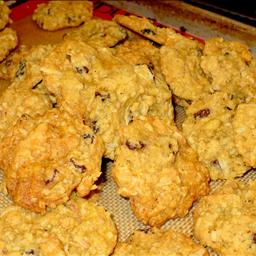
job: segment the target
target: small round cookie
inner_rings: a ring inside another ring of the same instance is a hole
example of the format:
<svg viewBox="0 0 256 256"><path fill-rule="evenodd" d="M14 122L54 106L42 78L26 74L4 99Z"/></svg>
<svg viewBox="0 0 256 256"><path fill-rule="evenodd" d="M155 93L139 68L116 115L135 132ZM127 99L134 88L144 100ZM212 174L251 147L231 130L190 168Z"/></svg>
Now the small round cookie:
<svg viewBox="0 0 256 256"><path fill-rule="evenodd" d="M25 80L12 83L3 93L0 98L0 120L1 118L0 127L0 141L4 138L8 131L14 126L18 119L24 116L28 115L32 117L37 115L44 114L48 109L52 108L53 104L54 104L49 95L42 82L35 87L35 84L30 80L25 79ZM28 89L29 86L35 89Z"/></svg>
<svg viewBox="0 0 256 256"><path fill-rule="evenodd" d="M2 30L10 21L9 17L10 11L10 10L7 5L5 5L4 1L1 0L0 3L0 30Z"/></svg>
<svg viewBox="0 0 256 256"><path fill-rule="evenodd" d="M114 47L127 38L127 31L115 22L111 21L104 20L92 19L93 20L86 21L81 27L74 29L70 32L68 32L65 36L65 38L77 39L78 41L82 41L94 47L100 46L105 47L109 47L113 48Z"/></svg>
<svg viewBox="0 0 256 256"><path fill-rule="evenodd" d="M92 17L93 5L91 1L61 1L55 0L48 3L39 4L37 8L34 12L32 18L37 23L39 27L45 30L53 31L64 28L78 26Z"/></svg>
<svg viewBox="0 0 256 256"><path fill-rule="evenodd" d="M47 206L54 207L59 204L67 201L72 191L76 190L78 195L82 197L88 195L91 190L95 190L98 187L94 184L101 173L101 159L104 151L101 139L93 133L91 129L80 121L74 118L67 113L56 108L48 111L44 115L32 117L26 115L17 121L16 125L10 129L1 144L1 148L0 165L5 174L7 188L14 202L23 207L36 212L44 212Z"/></svg>
<svg viewBox="0 0 256 256"><path fill-rule="evenodd" d="M168 38L166 43L160 50L161 63L161 67L162 71L165 76L167 82L171 88L174 95L180 98L187 100L195 100L202 94L209 91L210 83L204 73L200 65L201 59L203 52L203 44L195 40L187 38L181 35L176 33Z"/></svg>
<svg viewBox="0 0 256 256"><path fill-rule="evenodd" d="M114 252L113 256L123 256L127 255L138 256L154 256L158 255L165 256L207 256L209 255L205 248L195 243L192 239L181 233L170 230L162 230L155 228L150 232L135 231L133 235L125 242L118 243Z"/></svg>
<svg viewBox="0 0 256 256"><path fill-rule="evenodd" d="M232 122L234 115L235 109L239 102L224 92L215 92L217 93L206 95L196 100L186 109L186 118L182 126L184 135L193 149L197 151L200 161L209 169L210 173L211 179L215 180L220 179L231 179L242 175L250 168L244 164L243 160L236 147L233 127Z"/></svg>
<svg viewBox="0 0 256 256"><path fill-rule="evenodd" d="M256 182L252 181L248 184L236 181L227 181L225 184L212 194L201 198L194 212L194 235L202 244L210 247L223 256L237 255L242 256L256 256Z"/></svg>
<svg viewBox="0 0 256 256"><path fill-rule="evenodd" d="M249 103L247 104L242 104L238 105L237 109L236 109L233 121L234 135L237 149L239 153L242 157L247 166L256 167L256 111L256 104L254 103Z"/></svg>
<svg viewBox="0 0 256 256"><path fill-rule="evenodd" d="M69 201L64 205L60 205L43 215L36 214L17 206L9 206L0 216L0 233L5 235L0 236L0 254L8 256L17 255L64 256L73 256L77 255L84 256L107 256L111 254L116 244L117 236L117 231L109 213L104 208L83 199L76 198Z"/></svg>
<svg viewBox="0 0 256 256"><path fill-rule="evenodd" d="M255 87L256 75L256 68L255 61L252 54L249 49L246 45L239 42L233 41L226 41L222 38L213 38L206 41L201 60L201 66L208 78L211 82L211 91L222 91L238 97L243 100L250 100L251 98L255 98L256 91Z"/></svg>
<svg viewBox="0 0 256 256"><path fill-rule="evenodd" d="M192 205L199 197L208 193L209 189L208 183L209 179L208 171L198 160L197 154L188 145L185 140L176 127L167 125L162 121L152 118L146 118L143 120L134 120L128 125L122 127L121 134L121 145L117 150L117 154L112 171L113 177L119 187L118 193L123 196L129 198L133 210L137 218L145 224L153 226L160 226L168 220L172 218L183 217L187 214Z"/></svg>
<svg viewBox="0 0 256 256"><path fill-rule="evenodd" d="M16 33L13 29L9 28L5 28L4 30L0 31L0 62L4 60L11 51L17 46L18 42L17 34Z"/></svg>

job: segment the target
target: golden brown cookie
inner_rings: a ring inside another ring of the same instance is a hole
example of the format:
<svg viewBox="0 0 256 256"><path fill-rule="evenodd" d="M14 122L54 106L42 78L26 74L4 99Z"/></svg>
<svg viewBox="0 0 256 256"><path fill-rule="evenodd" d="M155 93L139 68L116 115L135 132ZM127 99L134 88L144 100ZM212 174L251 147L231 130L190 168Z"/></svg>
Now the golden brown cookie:
<svg viewBox="0 0 256 256"><path fill-rule="evenodd" d="M145 224L153 226L160 226L171 218L184 217L188 212L191 207L193 202L203 195L207 194L209 190L208 184L209 178L207 169L198 161L198 156L188 145L185 140L176 127L167 125L159 120L151 118L146 118L143 120L135 120L128 125L122 127L121 134L121 145L117 150L117 154L112 172L114 179L119 187L118 193L123 196L129 198L133 210L137 218Z"/></svg>
<svg viewBox="0 0 256 256"><path fill-rule="evenodd" d="M79 120L74 118L67 113L58 109L53 109L40 116L31 117L27 115L23 115L17 122L15 126L10 128L8 133L2 141L1 146L0 165L5 174L7 188L14 202L23 207L36 212L44 212L46 207L54 207L59 204L67 201L72 191L76 190L78 195L82 197L88 195L90 191L96 189L95 182L101 174L101 160L103 153L103 145L101 139L93 133L93 131Z"/></svg>
<svg viewBox="0 0 256 256"><path fill-rule="evenodd" d="M34 12L32 18L37 23L39 27L45 30L53 31L64 28L69 27L73 27L78 26L92 17L93 5L91 1L59 1L55 0L48 3L39 4L37 8Z"/></svg>

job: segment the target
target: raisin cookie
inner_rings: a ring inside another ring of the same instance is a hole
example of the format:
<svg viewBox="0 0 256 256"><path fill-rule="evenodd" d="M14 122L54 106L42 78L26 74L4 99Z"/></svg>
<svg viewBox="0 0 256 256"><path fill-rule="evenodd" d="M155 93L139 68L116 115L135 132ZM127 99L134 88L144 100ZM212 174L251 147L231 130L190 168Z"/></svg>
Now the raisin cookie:
<svg viewBox="0 0 256 256"><path fill-rule="evenodd" d="M69 196L73 190L76 190L78 195L82 197L88 195L91 190L95 190L98 187L94 184L101 173L101 160L103 153L103 145L101 139L95 135L91 129L65 112L58 109L53 109L48 111L42 116L31 117L27 115L23 115L17 122L15 126L10 129L1 144L0 167L5 171L6 182L7 188L14 202L23 207L36 212L44 212L47 206L53 207L68 200Z"/></svg>
<svg viewBox="0 0 256 256"><path fill-rule="evenodd" d="M215 92L217 93L207 95L196 100L186 109L186 118L182 126L184 135L193 149L197 151L200 161L206 165L210 172L211 179L215 180L220 179L231 179L242 175L249 169L244 162L236 147L233 127L232 122L238 101L229 96L227 93L221 92Z"/></svg>
<svg viewBox="0 0 256 256"><path fill-rule="evenodd" d="M8 256L15 255L29 255L52 256L60 255L61 256L73 256L77 255L86 256L99 256L97 255L107 256L111 254L115 246L117 238L117 230L109 214L104 208L82 199L75 198L69 201L64 205L60 205L43 215L36 214L17 206L10 206L4 210L0 216L0 232L5 235L0 236L0 254Z"/></svg>
<svg viewBox="0 0 256 256"><path fill-rule="evenodd" d="M255 148L256 142L256 104L254 103L248 103L246 104L242 104L238 105L237 109L236 109L233 121L234 134L235 138L236 146L238 151L241 155L245 163L249 166L256 167L256 146Z"/></svg>
<svg viewBox="0 0 256 256"><path fill-rule="evenodd" d="M118 243L113 255L114 256L123 256L127 255L140 256L154 256L158 255L167 256L208 256L206 249L192 241L193 240L181 233L170 230L161 230L154 228L150 233L146 233L142 231L135 231L133 235L129 238L127 242L122 242Z"/></svg>
<svg viewBox="0 0 256 256"><path fill-rule="evenodd" d="M160 120L149 118L145 118L145 120L135 120L128 125L123 127L121 133L121 145L117 150L117 154L112 172L112 174L119 188L118 193L123 196L129 198L133 210L138 219L144 223L153 226L160 226L168 220L172 218L183 217L187 214L193 202L203 195L207 194L209 190L208 182L209 178L208 171L198 160L197 154L190 148L183 137L175 126L168 126Z"/></svg>
<svg viewBox="0 0 256 256"><path fill-rule="evenodd" d="M251 181L248 185L241 182L233 181L228 181L221 187L211 195L203 197L199 202L194 213L194 234L199 241L203 244L212 247L219 255L226 256L234 255L245 256L252 256L256 255L256 181Z"/></svg>
<svg viewBox="0 0 256 256"><path fill-rule="evenodd" d="M9 28L5 28L4 30L0 31L0 62L4 60L11 51L17 46L18 42L17 34L16 33L13 29Z"/></svg>
<svg viewBox="0 0 256 256"><path fill-rule="evenodd" d="M127 31L122 27L116 23L112 21L93 19L92 20L86 21L81 27L74 29L70 32L68 32L65 36L65 38L77 39L78 41L82 41L86 43L95 47L98 46L110 47L112 48L114 47L127 38Z"/></svg>
<svg viewBox="0 0 256 256"><path fill-rule="evenodd" d="M93 6L92 2L88 1L50 1L46 4L39 4L37 8L34 12L32 18L37 23L39 27L45 30L53 31L64 28L69 27L73 27L78 26L92 17Z"/></svg>
<svg viewBox="0 0 256 256"><path fill-rule="evenodd" d="M9 10L8 6L5 5L4 1L0 1L0 30L2 30L10 21L9 16L10 12L10 8Z"/></svg>

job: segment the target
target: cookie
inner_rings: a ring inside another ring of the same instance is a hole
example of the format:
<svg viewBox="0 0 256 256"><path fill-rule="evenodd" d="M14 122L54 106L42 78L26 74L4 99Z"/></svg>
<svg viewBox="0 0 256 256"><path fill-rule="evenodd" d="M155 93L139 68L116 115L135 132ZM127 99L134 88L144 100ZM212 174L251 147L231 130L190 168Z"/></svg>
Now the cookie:
<svg viewBox="0 0 256 256"><path fill-rule="evenodd" d="M243 175L249 168L245 164L241 156L236 147L234 132L232 121L234 117L235 109L239 101L233 98L226 93L222 92L215 92L217 93L207 95L196 100L186 109L186 118L182 126L184 135L193 149L198 153L200 161L205 165L206 165L210 172L211 179L215 180L220 179L231 179Z"/></svg>
<svg viewBox="0 0 256 256"><path fill-rule="evenodd" d="M197 99L200 95L204 93L209 92L210 88L210 84L200 65L203 52L203 44L195 40L188 38L176 33L175 35L169 37L166 43L160 50L161 63L161 67L162 71L165 76L167 82L172 90L174 95L184 100L193 100Z"/></svg>
<svg viewBox="0 0 256 256"><path fill-rule="evenodd" d="M73 255L96 256L100 255L107 256L111 254L115 246L117 238L117 231L115 225L112 220L109 213L102 207L82 199L75 198L69 201L64 205L60 205L43 215L36 214L23 209L17 206L10 206L1 213L0 218L0 231L2 235L0 238L0 254L9 256L14 255L39 255L43 256L60 255Z"/></svg>
<svg viewBox="0 0 256 256"><path fill-rule="evenodd" d="M9 28L5 28L4 30L0 31L0 62L4 60L11 51L17 46L18 42L17 34L16 33L13 29Z"/></svg>
<svg viewBox="0 0 256 256"><path fill-rule="evenodd" d="M126 242L122 242L118 243L113 255L114 256L122 256L126 255L141 256L170 255L175 256L208 256L206 249L192 241L193 240L188 237L180 232L176 232L170 229L166 230L162 230L155 228L151 232L135 231L133 235Z"/></svg>
<svg viewBox="0 0 256 256"><path fill-rule="evenodd" d="M127 31L122 27L116 23L112 21L93 19L92 20L86 21L81 27L74 29L70 32L68 32L65 36L65 38L77 39L78 41L82 41L86 43L95 47L98 46L106 47L110 47L112 48L114 47L127 38Z"/></svg>
<svg viewBox="0 0 256 256"><path fill-rule="evenodd" d="M137 33L144 37L153 41L161 45L165 44L167 39L169 35L175 34L175 31L170 28L160 28L154 25L152 21L143 17L139 17L131 15L129 16L122 15L118 15L114 17L114 21L115 21L119 24Z"/></svg>
<svg viewBox="0 0 256 256"><path fill-rule="evenodd" d="M92 17L93 6L92 2L88 1L51 1L48 3L39 4L37 8L34 12L32 17L39 27L45 30L53 31L64 28L78 26Z"/></svg>
<svg viewBox="0 0 256 256"><path fill-rule="evenodd" d="M201 198L194 212L194 234L201 243L210 247L223 256L237 255L242 256L252 256L256 254L256 213L256 181L251 181L248 185L241 182L233 181L228 181L221 187L211 195Z"/></svg>
<svg viewBox="0 0 256 256"><path fill-rule="evenodd" d="M203 50L203 55L201 61L201 66L204 72L211 81L211 91L222 91L235 96L243 100L250 100L251 98L255 98L256 65L253 56L248 47L244 44L239 42L233 41L227 41L222 38L212 38L206 41L205 46Z"/></svg>
<svg viewBox="0 0 256 256"><path fill-rule="evenodd" d="M0 165L5 174L7 189L14 202L23 207L36 212L44 212L47 206L52 207L67 201L72 191L76 190L78 195L83 197L89 194L91 190L95 190L98 187L94 184L101 173L101 160L103 153L103 145L101 139L94 134L92 130L81 122L60 109L55 108L46 112L44 115L32 117L24 115L19 119L14 127L10 128L1 145Z"/></svg>
<svg viewBox="0 0 256 256"><path fill-rule="evenodd" d="M10 129L14 126L18 119L22 117L27 115L32 117L36 115L44 114L48 109L52 108L53 102L51 99L42 82L36 85L30 80L24 80L21 82L15 82L10 85L2 94L0 98L0 116L1 120L0 125L0 141L3 139ZM32 88L30 89L26 88L29 86Z"/></svg>
<svg viewBox="0 0 256 256"><path fill-rule="evenodd" d="M234 133L235 141L237 150L242 157L247 166L256 167L256 150L255 146L256 142L256 133L255 135L256 127L256 104L254 103L249 103L247 104L242 104L238 105L237 109L236 109L233 121Z"/></svg>
<svg viewBox="0 0 256 256"><path fill-rule="evenodd" d="M132 65L115 56L110 49L99 47L96 49L84 43L73 40L67 39L56 47L49 55L42 66L42 71L47 88L56 96L58 104L60 105L73 115L81 118L89 124L96 133L102 136L106 149L105 156L111 159L114 159L115 150L119 143L119 126L123 124L131 122L135 117L148 115L153 116L157 116L169 123L173 122L173 109L171 101L171 93L167 87L161 86L154 77L147 65Z"/></svg>
<svg viewBox="0 0 256 256"><path fill-rule="evenodd" d="M190 148L181 134L176 127L167 125L161 121L153 118L146 118L143 120L134 120L128 125L122 127L121 134L121 145L117 150L117 154L112 171L113 177L118 186L118 193L123 196L129 198L133 210L137 218L145 224L153 226L159 226L163 224L168 220L172 218L183 217L187 214L192 205L199 197L208 193L209 189L208 182L209 180L208 171L198 160L197 154Z"/></svg>
<svg viewBox="0 0 256 256"><path fill-rule="evenodd" d="M10 21L9 17L10 11L10 10L7 5L5 5L4 1L0 1L0 30L2 30Z"/></svg>

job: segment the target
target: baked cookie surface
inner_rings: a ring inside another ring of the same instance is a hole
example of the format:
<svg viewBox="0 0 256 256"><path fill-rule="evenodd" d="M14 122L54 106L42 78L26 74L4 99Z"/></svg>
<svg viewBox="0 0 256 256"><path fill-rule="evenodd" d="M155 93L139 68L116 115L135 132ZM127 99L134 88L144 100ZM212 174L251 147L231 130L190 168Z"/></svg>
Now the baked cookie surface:
<svg viewBox="0 0 256 256"><path fill-rule="evenodd" d="M109 213L102 207L82 199L75 198L69 201L64 205L60 205L43 215L32 213L17 206L9 206L0 216L0 231L2 235L0 238L0 254L9 256L14 255L29 255L52 256L60 255L71 256L79 255L84 256L96 256L100 255L107 256L111 254L116 243L117 237L117 231L115 225L112 220Z"/></svg>
<svg viewBox="0 0 256 256"><path fill-rule="evenodd" d="M232 122L234 115L236 106L238 105L238 102L226 93L220 92L215 92L217 93L211 94L194 101L186 110L186 118L182 126L184 135L193 149L197 151L200 161L206 165L210 172L211 179L215 180L218 179L231 179L242 175L250 168L245 165L241 156L236 148L234 133Z"/></svg>
<svg viewBox="0 0 256 256"><path fill-rule="evenodd" d="M92 2L88 1L59 1L51 1L46 4L39 4L37 8L34 12L32 18L37 23L39 27L45 30L53 31L64 28L78 26L92 17L93 6Z"/></svg>
<svg viewBox="0 0 256 256"><path fill-rule="evenodd" d="M4 60L11 51L17 46L18 42L17 34L16 33L13 29L9 28L5 28L4 30L0 31L0 62Z"/></svg>
<svg viewBox="0 0 256 256"><path fill-rule="evenodd" d="M10 20L9 18L10 10L7 5L5 5L4 1L0 1L0 30L1 30L8 24Z"/></svg>
<svg viewBox="0 0 256 256"><path fill-rule="evenodd" d="M101 173L101 158L103 154L103 145L101 139L96 136L91 129L80 121L75 119L67 113L57 109L53 109L40 116L32 117L25 115L10 129L0 145L2 149L0 163L5 175L7 188L14 202L23 207L36 212L44 212L47 206L54 207L59 204L67 201L72 191L76 190L78 195L82 197L88 194L98 187L94 184Z"/></svg>
<svg viewBox="0 0 256 256"><path fill-rule="evenodd" d="M206 249L192 241L192 240L183 234L172 230L165 230L153 229L150 233L146 233L142 231L137 231L131 236L127 242L122 242L118 243L113 255L114 256L123 256L127 255L138 256L154 256L158 255L169 256L208 256Z"/></svg>
<svg viewBox="0 0 256 256"><path fill-rule="evenodd" d="M160 226L171 218L182 217L187 214L193 202L203 195L207 194L209 189L208 184L209 179L207 169L199 163L196 153L189 147L183 137L174 126L168 126L161 121L151 118L146 118L143 120L135 120L127 126L122 127L121 134L121 145L118 149L116 158L112 171L112 175L118 186L118 193L123 196L129 198L133 210L137 218L145 224L153 226Z"/></svg>
<svg viewBox="0 0 256 256"><path fill-rule="evenodd" d="M256 201L256 182L252 181L248 184L244 184L241 182L229 181L211 195L201 198L194 212L194 234L201 243L214 249L219 255L226 256L234 255L245 256L252 256L256 254L256 243L255 239L256 229L256 207L255 209Z"/></svg>

